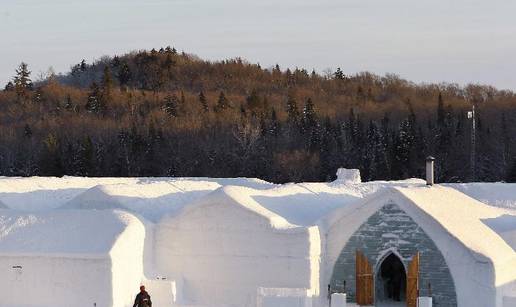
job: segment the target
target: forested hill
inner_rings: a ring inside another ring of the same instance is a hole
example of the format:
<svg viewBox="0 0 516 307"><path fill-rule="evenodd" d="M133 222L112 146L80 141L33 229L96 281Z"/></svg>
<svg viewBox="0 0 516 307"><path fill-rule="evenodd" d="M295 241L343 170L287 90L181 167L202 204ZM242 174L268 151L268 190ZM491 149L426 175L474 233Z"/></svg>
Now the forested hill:
<svg viewBox="0 0 516 307"><path fill-rule="evenodd" d="M437 158L437 176L439 181L477 181L516 180L516 95L487 86L471 85L463 88L453 84L415 84L393 75L379 76L368 73L349 75L340 70L320 74L302 69L289 70L279 67L263 67L238 59L210 62L168 47L157 50L135 52L121 56L105 57L93 63L81 62L73 66L68 74L48 77L35 83L31 81L30 67L22 63L12 79L0 93L0 175L149 176L165 176L256 177L275 182L332 180L338 167L360 168L364 180L424 177L424 157L431 154ZM472 105L476 105L476 127L475 148L471 147L472 121L466 116ZM475 171L471 168L473 151Z"/></svg>

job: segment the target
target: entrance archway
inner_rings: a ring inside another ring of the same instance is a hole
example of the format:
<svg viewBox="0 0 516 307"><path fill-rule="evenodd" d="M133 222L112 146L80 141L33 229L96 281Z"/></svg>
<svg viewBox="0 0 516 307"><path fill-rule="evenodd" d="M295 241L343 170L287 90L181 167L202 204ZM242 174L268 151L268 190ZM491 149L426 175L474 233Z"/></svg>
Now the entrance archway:
<svg viewBox="0 0 516 307"><path fill-rule="evenodd" d="M405 306L407 282L405 267L400 258L395 253L390 253L382 260L377 269L375 286L376 290L375 292L377 306Z"/></svg>
<svg viewBox="0 0 516 307"><path fill-rule="evenodd" d="M362 297L361 290L373 298L373 303L367 305L385 306L389 304L379 304L377 297L385 298L384 290L379 290L381 277L378 273L384 260L392 253L397 257L403 260L406 277L405 294L401 293L400 298L403 302L387 301L391 306L415 307L419 289L431 283L433 300L443 307L457 307L457 299L454 282L446 262L441 252L432 240L415 221L395 204L387 204L367 219L347 240L334 263L329 283L333 292L339 292L346 293L349 302L357 303L358 299ZM370 269L365 265L360 267L365 261L358 262L357 250L363 252L362 260L366 260L371 265ZM336 242L336 237L327 240ZM422 252L420 258L418 247ZM358 273L356 267L361 268ZM391 235L396 233L396 238ZM427 293L426 289L423 294Z"/></svg>

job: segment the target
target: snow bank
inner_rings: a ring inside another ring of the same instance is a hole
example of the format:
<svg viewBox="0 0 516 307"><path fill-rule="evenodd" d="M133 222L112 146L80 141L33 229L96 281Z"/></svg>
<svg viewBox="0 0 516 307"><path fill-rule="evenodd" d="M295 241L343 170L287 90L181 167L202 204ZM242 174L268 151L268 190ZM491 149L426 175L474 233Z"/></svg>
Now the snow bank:
<svg viewBox="0 0 516 307"><path fill-rule="evenodd" d="M265 288L262 287L258 288L257 301L256 306L259 307L312 307L312 297L309 291L305 289L293 288Z"/></svg>

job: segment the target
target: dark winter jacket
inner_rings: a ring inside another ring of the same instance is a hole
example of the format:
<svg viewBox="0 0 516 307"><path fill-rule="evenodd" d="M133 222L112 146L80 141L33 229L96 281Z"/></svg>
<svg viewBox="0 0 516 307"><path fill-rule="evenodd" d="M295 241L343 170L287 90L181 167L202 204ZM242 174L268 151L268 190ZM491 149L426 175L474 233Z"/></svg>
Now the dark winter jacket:
<svg viewBox="0 0 516 307"><path fill-rule="evenodd" d="M149 294L145 291L146 292L140 292L136 297L133 307L151 307L152 305L151 299Z"/></svg>

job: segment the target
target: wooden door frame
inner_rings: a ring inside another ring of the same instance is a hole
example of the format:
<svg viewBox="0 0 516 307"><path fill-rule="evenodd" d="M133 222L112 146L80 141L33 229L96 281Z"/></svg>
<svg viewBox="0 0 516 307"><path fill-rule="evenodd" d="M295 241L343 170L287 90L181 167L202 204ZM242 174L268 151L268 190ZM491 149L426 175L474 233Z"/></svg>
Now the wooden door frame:
<svg viewBox="0 0 516 307"><path fill-rule="evenodd" d="M356 270L355 281L356 291L355 291L357 305L360 301L366 301L365 305L375 304L375 273L374 268L371 264L367 256L360 250L356 248L355 255L355 272ZM370 281L370 287L363 286L365 287L363 288L369 291L362 291L361 284L369 285ZM364 271L364 270L370 272L360 274L359 271ZM358 277L362 275L362 278Z"/></svg>
<svg viewBox="0 0 516 307"><path fill-rule="evenodd" d="M418 250L413 256L410 261L409 266L409 270L407 273L407 289L406 298L407 306L410 307L416 307L418 303L417 302L419 296L420 286L420 253ZM409 299L409 282L411 279L415 279L415 300L413 301ZM415 277L408 275L412 272L411 270L416 268Z"/></svg>

